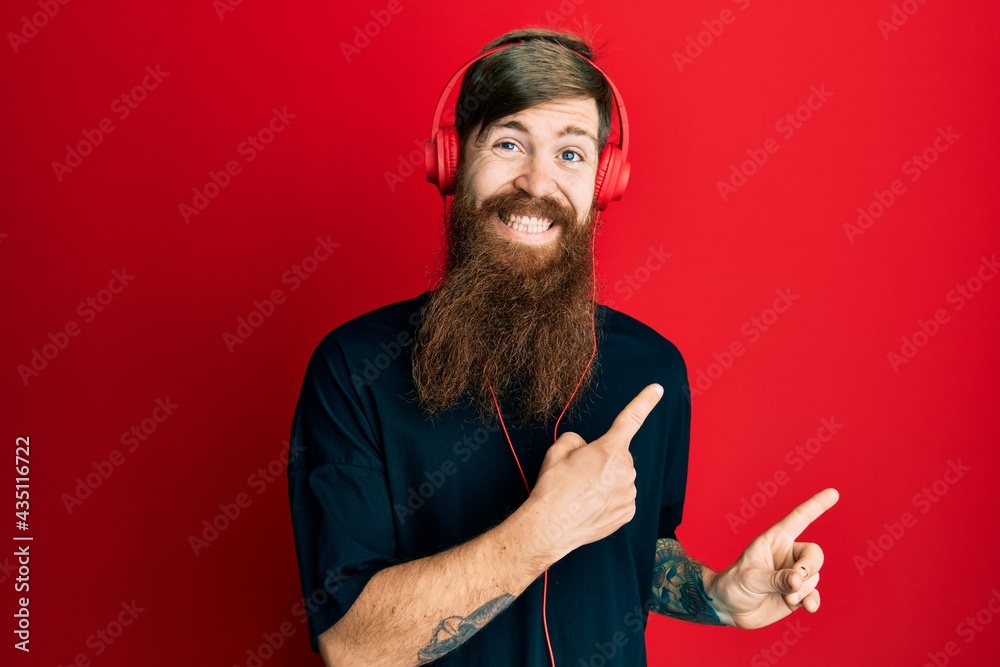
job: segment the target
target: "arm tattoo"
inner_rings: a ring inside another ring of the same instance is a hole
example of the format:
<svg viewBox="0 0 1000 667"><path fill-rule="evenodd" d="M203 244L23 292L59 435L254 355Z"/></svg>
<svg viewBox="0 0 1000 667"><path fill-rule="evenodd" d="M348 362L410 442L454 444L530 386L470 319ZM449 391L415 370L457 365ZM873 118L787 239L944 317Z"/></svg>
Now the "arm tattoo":
<svg viewBox="0 0 1000 667"><path fill-rule="evenodd" d="M715 611L709 604L712 599L706 593L702 576L701 564L689 558L681 544L675 539L660 538L656 543L655 563L653 575L653 596L654 606L650 609L657 613L688 621L713 625L724 625Z"/></svg>
<svg viewBox="0 0 1000 667"><path fill-rule="evenodd" d="M439 658L461 645L513 602L515 597L509 594L504 594L491 600L473 612L468 617L454 616L448 617L441 621L427 645L420 649L418 655L419 665Z"/></svg>

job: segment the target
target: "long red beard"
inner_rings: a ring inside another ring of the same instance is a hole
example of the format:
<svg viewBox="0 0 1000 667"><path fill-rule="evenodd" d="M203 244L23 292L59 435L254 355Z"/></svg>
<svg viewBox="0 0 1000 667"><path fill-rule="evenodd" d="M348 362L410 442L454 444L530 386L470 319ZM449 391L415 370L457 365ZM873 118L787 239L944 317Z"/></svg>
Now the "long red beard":
<svg viewBox="0 0 1000 667"><path fill-rule="evenodd" d="M535 199L519 191L488 198L478 210L460 185L449 218L447 263L443 279L426 304L423 322L417 333L413 353L413 374L419 402L432 416L456 405L472 403L487 421L496 414L491 387L505 411L513 412L520 424L552 421L568 404L572 410L592 379L594 368L590 362L595 344L593 243L597 222L596 208L582 225L572 210L551 199ZM559 238L548 248L533 247L502 237L494 214L513 211L528 212L553 219L561 228Z"/></svg>

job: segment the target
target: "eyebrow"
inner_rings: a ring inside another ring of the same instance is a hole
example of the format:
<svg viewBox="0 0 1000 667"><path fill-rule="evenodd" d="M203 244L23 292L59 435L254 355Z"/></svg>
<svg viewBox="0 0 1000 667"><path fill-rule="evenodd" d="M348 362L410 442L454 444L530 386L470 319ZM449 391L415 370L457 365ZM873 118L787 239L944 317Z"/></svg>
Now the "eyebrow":
<svg viewBox="0 0 1000 667"><path fill-rule="evenodd" d="M558 139L567 136L580 136L591 139L596 149L598 142L595 136L587 130L577 125L570 124L564 127L557 135ZM530 134L526 126L521 122L517 120L510 120L501 123L497 123L492 126L489 131L490 134L498 128L505 128L517 130L525 134Z"/></svg>

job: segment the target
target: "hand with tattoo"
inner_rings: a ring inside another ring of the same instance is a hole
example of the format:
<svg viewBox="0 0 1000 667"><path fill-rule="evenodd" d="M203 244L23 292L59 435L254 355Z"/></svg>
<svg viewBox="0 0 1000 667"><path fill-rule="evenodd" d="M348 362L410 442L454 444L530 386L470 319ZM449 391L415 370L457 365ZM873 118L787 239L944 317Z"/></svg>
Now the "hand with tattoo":
<svg viewBox="0 0 1000 667"><path fill-rule="evenodd" d="M765 626L782 619L800 607L812 613L820 607L820 597L818 589L819 572L824 560L823 550L817 544L796 541L801 533L814 521L839 500L839 493L831 488L816 494L754 540L734 564L716 575L706 585L707 594L715 600L714 605L720 616L736 627L751 629Z"/></svg>
<svg viewBox="0 0 1000 667"><path fill-rule="evenodd" d="M654 612L683 620L714 625L731 625L746 629L760 628L780 620L800 607L814 613L821 606L817 586L824 555L818 544L795 541L810 524L838 501L839 495L835 489L826 489L811 498L754 540L734 564L717 574L700 563L690 558L677 540L664 538L657 540L653 578Z"/></svg>

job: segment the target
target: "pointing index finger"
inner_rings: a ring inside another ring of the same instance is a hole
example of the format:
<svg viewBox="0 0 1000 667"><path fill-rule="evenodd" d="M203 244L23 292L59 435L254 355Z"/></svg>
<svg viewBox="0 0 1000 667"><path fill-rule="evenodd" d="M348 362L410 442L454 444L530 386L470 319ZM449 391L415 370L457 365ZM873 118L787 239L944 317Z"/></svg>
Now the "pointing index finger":
<svg viewBox="0 0 1000 667"><path fill-rule="evenodd" d="M785 534L790 539L794 541L808 526L839 500L839 492L832 488L827 488L817 494L794 509L785 517L773 526L771 530Z"/></svg>
<svg viewBox="0 0 1000 667"><path fill-rule="evenodd" d="M632 438L642 425L649 414L659 401L663 394L663 387L655 383L644 388L619 414L614 421L606 436L611 436L617 439L623 439L626 444L630 442Z"/></svg>

